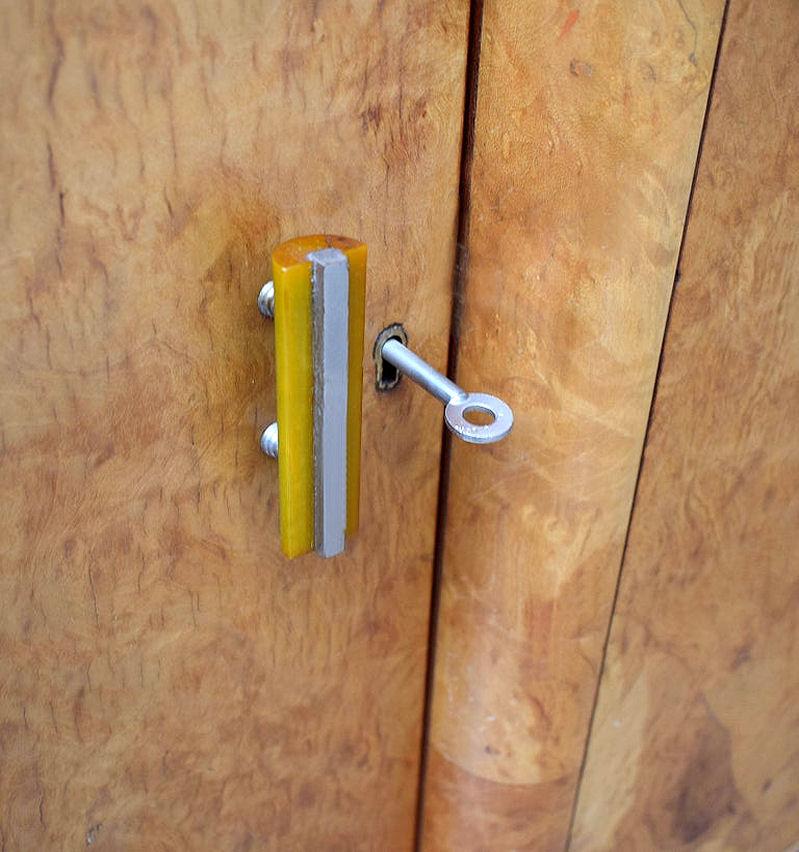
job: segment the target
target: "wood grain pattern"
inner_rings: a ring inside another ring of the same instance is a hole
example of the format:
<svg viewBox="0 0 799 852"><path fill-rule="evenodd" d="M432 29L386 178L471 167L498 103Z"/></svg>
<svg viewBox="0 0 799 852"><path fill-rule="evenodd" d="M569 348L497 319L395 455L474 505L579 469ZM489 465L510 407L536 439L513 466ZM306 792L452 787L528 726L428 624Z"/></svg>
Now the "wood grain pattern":
<svg viewBox="0 0 799 852"><path fill-rule="evenodd" d="M2 419L0 622L0 845L4 849L402 849L412 844L439 454L440 410L409 388L378 401L366 373L362 531L345 557L326 563L312 556L289 563L278 551L277 471L258 449L259 430L274 416L273 331L254 306L275 243L298 234L326 231L361 238L370 249L367 340L390 320L408 320L415 342L437 362L446 357L468 11L463 3L397 2L314 3L158 0L145 5L66 2L6 4L0 58L2 277L0 380Z"/></svg>
<svg viewBox="0 0 799 852"><path fill-rule="evenodd" d="M486 3L478 91L467 284L464 299L458 381L464 388L497 392L513 406L517 423L510 439L489 449L453 444L433 701L424 834L426 849L562 849L565 841L639 461L721 21L723 0L569 3Z"/></svg>
<svg viewBox="0 0 799 852"><path fill-rule="evenodd" d="M795 0L777 0L766 7L751 0L731 0L724 40L650 430L574 830L574 849L782 850L799 841L799 350L799 9Z"/></svg>

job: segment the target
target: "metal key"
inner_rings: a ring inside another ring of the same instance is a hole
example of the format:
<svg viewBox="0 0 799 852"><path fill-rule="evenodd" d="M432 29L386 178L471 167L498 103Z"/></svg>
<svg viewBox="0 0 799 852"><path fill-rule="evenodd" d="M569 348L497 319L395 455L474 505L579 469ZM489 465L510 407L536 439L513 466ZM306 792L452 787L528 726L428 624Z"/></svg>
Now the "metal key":
<svg viewBox="0 0 799 852"><path fill-rule="evenodd" d="M436 370L395 338L390 338L381 345L380 354L382 358L445 404L444 416L447 427L459 438L469 443L486 444L497 442L508 435L513 425L513 414L511 409L503 400L488 394L467 392ZM471 422L466 417L471 412L482 412L493 419L485 425Z"/></svg>

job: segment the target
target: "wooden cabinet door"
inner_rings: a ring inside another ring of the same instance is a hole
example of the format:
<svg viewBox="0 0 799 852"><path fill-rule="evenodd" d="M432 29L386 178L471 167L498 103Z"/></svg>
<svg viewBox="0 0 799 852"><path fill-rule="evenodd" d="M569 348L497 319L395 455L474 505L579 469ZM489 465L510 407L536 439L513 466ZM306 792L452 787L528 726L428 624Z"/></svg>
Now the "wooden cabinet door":
<svg viewBox="0 0 799 852"><path fill-rule="evenodd" d="M655 400L574 823L573 849L755 850L781 852L799 842L799 295L799 7L793 0L776 0L766 8L752 0L730 0Z"/></svg>
<svg viewBox="0 0 799 852"><path fill-rule="evenodd" d="M724 0L568 3L546 0L484 4L469 194L468 261L458 302L462 307L457 379L465 387L491 387L514 406L515 428L508 440L488 450L452 444L447 523L442 535L440 598L431 705L422 840L427 849L562 849L567 840L624 544L721 26Z"/></svg>
<svg viewBox="0 0 799 852"><path fill-rule="evenodd" d="M784 850L799 840L799 277L799 5L793 0L763 5L750 0L666 2L524 3L484 4L469 191L467 262L460 286L458 378L464 386L494 387L515 406L515 434L487 453L454 444L442 549L421 841L428 850Z"/></svg>
<svg viewBox="0 0 799 852"><path fill-rule="evenodd" d="M440 407L408 386L379 401L365 370L362 529L344 556L327 562L311 556L288 562L278 552L276 468L258 449L259 430L274 417L273 331L255 309L273 245L295 235L324 231L355 236L369 245L366 341L390 321L404 320L420 352L443 365L450 317L468 9L460 2L251 2L115 4L79 2L8 4L3 14L0 77L2 236L0 542L0 845L5 849L408 849L414 831L440 442Z"/></svg>

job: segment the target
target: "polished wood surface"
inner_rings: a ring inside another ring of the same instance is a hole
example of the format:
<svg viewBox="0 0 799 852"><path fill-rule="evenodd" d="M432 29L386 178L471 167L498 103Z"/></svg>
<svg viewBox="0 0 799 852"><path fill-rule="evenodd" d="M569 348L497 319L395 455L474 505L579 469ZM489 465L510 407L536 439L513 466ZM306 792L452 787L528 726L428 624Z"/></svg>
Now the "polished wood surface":
<svg viewBox="0 0 799 852"><path fill-rule="evenodd" d="M366 340L392 320L406 321L415 343L438 365L444 361L450 308L468 10L463 2L357 2L353 4L274 2L108 4L83 2L5 4L0 39L1 397L0 542L0 845L4 849L409 849L414 828L440 436L441 408L409 387L378 400L365 371L362 527L345 557L326 562L311 555L289 563L278 553L277 470L258 450L259 430L274 417L273 328L257 314L256 295L269 270L269 250L282 239L319 230L355 236L370 245Z"/></svg>
<svg viewBox="0 0 799 852"><path fill-rule="evenodd" d="M453 443L436 658L424 826L425 849L562 849L566 838L639 461L721 21L723 0L566 4L553 0L531 3L485 3L472 180L468 278L463 299L458 380L464 388L498 393L513 406L517 425L507 441L487 449Z"/></svg>
<svg viewBox="0 0 799 852"><path fill-rule="evenodd" d="M799 69L799 5L793 0L776 0L766 6L753 0L731 0L651 425L574 828L574 849L752 850L780 852L799 840Z"/></svg>

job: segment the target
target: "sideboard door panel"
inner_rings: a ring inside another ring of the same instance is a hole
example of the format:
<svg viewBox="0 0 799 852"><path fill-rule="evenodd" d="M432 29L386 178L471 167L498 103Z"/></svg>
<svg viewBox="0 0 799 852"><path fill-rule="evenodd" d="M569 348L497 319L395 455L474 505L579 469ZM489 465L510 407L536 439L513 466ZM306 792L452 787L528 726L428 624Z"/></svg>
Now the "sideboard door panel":
<svg viewBox="0 0 799 852"><path fill-rule="evenodd" d="M457 380L464 387L490 387L514 407L514 433L487 452L453 443L443 551L422 841L427 849L562 849L566 840L628 522L720 30L724 0L566 3L555 0L484 5L471 172L466 274L461 296Z"/></svg>
<svg viewBox="0 0 799 852"><path fill-rule="evenodd" d="M319 231L346 234L369 244L366 338L369 344L388 321L406 320L415 344L437 365L447 358L469 8L461 2L315 3L157 0L145 4L66 1L5 4L0 32L0 281L0 602L0 845L5 849L386 849L412 846L420 749L440 447L440 408L406 386L378 401L371 364L364 372L362 527L342 558L285 560L279 549L276 466L258 447L259 432L275 416L274 329L258 312L255 299L270 270L269 251L282 240Z"/></svg>
<svg viewBox="0 0 799 852"><path fill-rule="evenodd" d="M785 850L799 839L799 310L799 8L793 0L777 0L765 6L752 0L731 0L663 357L661 371L574 827L574 849L696 849Z"/></svg>

